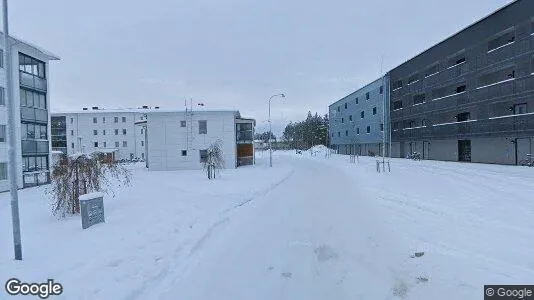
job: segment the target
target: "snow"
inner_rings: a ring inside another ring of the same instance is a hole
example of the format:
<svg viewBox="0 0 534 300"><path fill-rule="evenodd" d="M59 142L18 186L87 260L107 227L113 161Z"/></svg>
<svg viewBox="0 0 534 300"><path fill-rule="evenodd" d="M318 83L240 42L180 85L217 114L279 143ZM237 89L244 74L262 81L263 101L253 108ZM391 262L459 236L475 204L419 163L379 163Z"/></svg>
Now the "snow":
<svg viewBox="0 0 534 300"><path fill-rule="evenodd" d="M298 155L293 151L274 151L273 169L268 168L268 155L257 153L258 165L224 171L221 178L209 182L201 171L148 172L139 164L132 166L134 175L132 186L118 190L115 198L105 196L106 222L82 231L79 216L60 221L50 216L43 187L21 190L20 197L24 262L13 261L11 250L0 253L0 282L14 276L28 282L42 282L51 277L63 285L66 293L53 299L380 299L481 299L484 284L521 284L534 279L534 228L532 192L534 188L534 168L523 167L398 159L391 159L391 172L376 173L376 160L381 158L360 157L356 163L350 163L348 155L315 155L328 148L317 146ZM11 245L9 193L0 194L0 239L2 245Z"/></svg>
<svg viewBox="0 0 534 300"><path fill-rule="evenodd" d="M93 193L89 193L82 195L80 195L79 198L80 201L84 201L91 200L97 198L104 197L104 193L100 192L91 192Z"/></svg>

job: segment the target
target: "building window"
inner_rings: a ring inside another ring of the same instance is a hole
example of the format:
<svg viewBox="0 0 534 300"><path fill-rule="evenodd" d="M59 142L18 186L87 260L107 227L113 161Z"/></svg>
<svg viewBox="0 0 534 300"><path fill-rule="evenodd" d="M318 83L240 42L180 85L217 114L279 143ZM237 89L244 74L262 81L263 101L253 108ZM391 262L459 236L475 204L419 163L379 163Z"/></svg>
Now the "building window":
<svg viewBox="0 0 534 300"><path fill-rule="evenodd" d="M125 129L123 129L122 132L123 135L126 135L127 134L127 130Z"/></svg>
<svg viewBox="0 0 534 300"><path fill-rule="evenodd" d="M0 87L0 106L4 106L5 104L5 91L4 87Z"/></svg>
<svg viewBox="0 0 534 300"><path fill-rule="evenodd" d="M122 117L122 123L126 123L126 117Z"/></svg>
<svg viewBox="0 0 534 300"><path fill-rule="evenodd" d="M199 150L199 152L200 162L203 163L207 162L207 159L208 155L207 150Z"/></svg>
<svg viewBox="0 0 534 300"><path fill-rule="evenodd" d="M102 117L102 123L106 123L106 121L105 117Z"/></svg>
<svg viewBox="0 0 534 300"><path fill-rule="evenodd" d="M426 96L425 94L417 94L419 95L414 95L413 97L414 105L417 104L421 104L425 102Z"/></svg>
<svg viewBox="0 0 534 300"><path fill-rule="evenodd" d="M46 78L45 67L45 63L29 56L19 53L19 71L29 74L31 74L36 77L42 78Z"/></svg>
<svg viewBox="0 0 534 300"><path fill-rule="evenodd" d="M395 81L392 85L392 89L395 90L401 88L402 88L403 84L403 81L402 80L399 80Z"/></svg>
<svg viewBox="0 0 534 300"><path fill-rule="evenodd" d="M424 73L425 78L429 77L438 73L439 71L439 63L435 63L435 64L427 68Z"/></svg>
<svg viewBox="0 0 534 300"><path fill-rule="evenodd" d="M362 119L363 119L365 115L364 111L361 111L361 115L360 113Z"/></svg>
<svg viewBox="0 0 534 300"><path fill-rule="evenodd" d="M490 52L497 49L511 44L515 42L515 35L514 28L510 28L506 30L505 30L489 41L488 42L488 52Z"/></svg>
<svg viewBox="0 0 534 300"><path fill-rule="evenodd" d="M141 157L144 161L145 157L144 153L141 153Z"/></svg>
<svg viewBox="0 0 534 300"><path fill-rule="evenodd" d="M373 115L376 115L377 113L377 107L373 107Z"/></svg>
<svg viewBox="0 0 534 300"><path fill-rule="evenodd" d="M3 53L3 49L0 49L0 57L1 55L0 62L0 68L3 68L4 66Z"/></svg>
<svg viewBox="0 0 534 300"><path fill-rule="evenodd" d="M186 127L186 121L180 121L180 127Z"/></svg>
<svg viewBox="0 0 534 300"><path fill-rule="evenodd" d="M380 86L379 89L379 94L383 94L383 86Z"/></svg>
<svg viewBox="0 0 534 300"><path fill-rule="evenodd" d="M366 131L368 134L371 132L370 126L367 126Z"/></svg>
<svg viewBox="0 0 534 300"><path fill-rule="evenodd" d="M366 94L366 100L369 100L370 98L370 94L368 91Z"/></svg>
<svg viewBox="0 0 534 300"><path fill-rule="evenodd" d="M117 129L115 129L114 132L115 135L118 135L119 134L119 130Z"/></svg>
<svg viewBox="0 0 534 300"><path fill-rule="evenodd" d="M200 120L199 122L198 120L199 128L199 134L207 134L207 121L205 120Z"/></svg>
<svg viewBox="0 0 534 300"><path fill-rule="evenodd" d="M466 62L466 58L465 53L462 52L454 56L449 59L449 68L462 64Z"/></svg>
<svg viewBox="0 0 534 300"><path fill-rule="evenodd" d="M118 123L119 119L118 117L114 117L114 123Z"/></svg>
<svg viewBox="0 0 534 300"><path fill-rule="evenodd" d="M338 137L340 137L340 132L338 132Z"/></svg>
<svg viewBox="0 0 534 300"><path fill-rule="evenodd" d="M74 143L71 143L71 148L74 149L75 145Z"/></svg>
<svg viewBox="0 0 534 300"><path fill-rule="evenodd" d="M359 103L359 99L357 96L355 99L355 103L358 104Z"/></svg>
<svg viewBox="0 0 534 300"><path fill-rule="evenodd" d="M398 101L394 101L393 104L393 109L395 110L403 108L402 101L400 100Z"/></svg>
<svg viewBox="0 0 534 300"><path fill-rule="evenodd" d="M141 128L141 134L144 134L144 130L145 129Z"/></svg>
<svg viewBox="0 0 534 300"><path fill-rule="evenodd" d="M410 76L408 80L407 85L410 85L418 81L419 81L419 74L414 74Z"/></svg>
<svg viewBox="0 0 534 300"><path fill-rule="evenodd" d="M413 120L408 120L404 121L404 127L405 129L414 128L415 126L415 121Z"/></svg>
<svg viewBox="0 0 534 300"><path fill-rule="evenodd" d="M73 124L73 120L74 122L73 118L70 118L70 123Z"/></svg>
<svg viewBox="0 0 534 300"><path fill-rule="evenodd" d="M106 148L107 147L107 143L105 142L103 142L103 147Z"/></svg>
<svg viewBox="0 0 534 300"><path fill-rule="evenodd" d="M187 156L187 150L181 150L181 156Z"/></svg>
<svg viewBox="0 0 534 300"><path fill-rule="evenodd" d="M483 75L478 78L478 87L480 88L503 82L510 80L513 80L515 77L515 66L511 66L489 73Z"/></svg>
<svg viewBox="0 0 534 300"><path fill-rule="evenodd" d="M123 141L122 145L123 147L127 147L127 141Z"/></svg>
<svg viewBox="0 0 534 300"><path fill-rule="evenodd" d="M360 129L358 128L356 128L356 132L359 136L360 132Z"/></svg>
<svg viewBox="0 0 534 300"><path fill-rule="evenodd" d="M115 143L115 147L117 148L121 145L120 144L117 140Z"/></svg>
<svg viewBox="0 0 534 300"><path fill-rule="evenodd" d="M98 148L98 142L94 142L94 147L97 148Z"/></svg>
<svg viewBox="0 0 534 300"><path fill-rule="evenodd" d="M461 85L456 88L456 93L461 93L466 91L466 85Z"/></svg>
<svg viewBox="0 0 534 300"><path fill-rule="evenodd" d="M337 107L337 111L340 112L340 107Z"/></svg>
<svg viewBox="0 0 534 300"><path fill-rule="evenodd" d="M0 165L0 180L6 180L8 179L7 174L7 163L5 162L1 162Z"/></svg>
<svg viewBox="0 0 534 300"><path fill-rule="evenodd" d="M383 132L384 130L384 125L382 122L380 125L380 131Z"/></svg>
<svg viewBox="0 0 534 300"><path fill-rule="evenodd" d="M74 130L71 130L71 136L74 136Z"/></svg>
<svg viewBox="0 0 534 300"><path fill-rule="evenodd" d="M348 130L346 130L345 133L346 136L348 136Z"/></svg>
<svg viewBox="0 0 534 300"><path fill-rule="evenodd" d="M141 146L144 146L144 141L141 141Z"/></svg>
<svg viewBox="0 0 534 300"><path fill-rule="evenodd" d="M98 135L98 131L97 130L93 130L93 135L96 135L94 136Z"/></svg>
<svg viewBox="0 0 534 300"><path fill-rule="evenodd" d="M465 113L461 113L456 116L457 122L462 122L470 120L470 113L468 112L463 112Z"/></svg>
<svg viewBox="0 0 534 300"><path fill-rule="evenodd" d="M523 103L521 104L517 104L513 106L513 110L515 115L521 114L525 114L528 113L527 104L528 103Z"/></svg>
<svg viewBox="0 0 534 300"><path fill-rule="evenodd" d="M97 122L97 118L95 117L93 117L93 123L96 124Z"/></svg>
<svg viewBox="0 0 534 300"><path fill-rule="evenodd" d="M422 127L424 127L428 126L428 120L426 119L422 119L421 124Z"/></svg>
<svg viewBox="0 0 534 300"><path fill-rule="evenodd" d="M341 123L344 123L344 118L341 118Z"/></svg>
<svg viewBox="0 0 534 300"><path fill-rule="evenodd" d="M353 121L352 115L349 115L349 121Z"/></svg>
<svg viewBox="0 0 534 300"><path fill-rule="evenodd" d="M4 143L6 140L6 125L0 125L0 142Z"/></svg>
<svg viewBox="0 0 534 300"><path fill-rule="evenodd" d="M344 106L345 109L347 109L347 103L345 103Z"/></svg>

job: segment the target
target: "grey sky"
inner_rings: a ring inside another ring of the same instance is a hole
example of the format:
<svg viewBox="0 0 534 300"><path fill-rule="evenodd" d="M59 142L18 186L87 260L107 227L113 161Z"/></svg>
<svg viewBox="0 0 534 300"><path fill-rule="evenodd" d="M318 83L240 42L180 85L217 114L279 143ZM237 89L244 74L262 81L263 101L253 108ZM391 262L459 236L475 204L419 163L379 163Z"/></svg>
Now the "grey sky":
<svg viewBox="0 0 534 300"><path fill-rule="evenodd" d="M283 104L278 98L273 104L273 124L278 132L287 122L304 118L308 110L325 114L329 104L378 77L380 73L380 57L384 54L384 72L511 1L507 0L457 0L439 1L417 0L330 1L290 0L253 1L235 0L154 0L150 1L110 0L75 1L71 0L10 0L10 26L11 34L39 45L60 56L62 60L51 65L51 110L79 109L84 106L121 107L137 107L144 104L169 108L183 108L185 99L193 98L193 102L203 102L209 108L238 108L244 116L257 118L259 132L266 127L268 96L284 91L288 96Z"/></svg>

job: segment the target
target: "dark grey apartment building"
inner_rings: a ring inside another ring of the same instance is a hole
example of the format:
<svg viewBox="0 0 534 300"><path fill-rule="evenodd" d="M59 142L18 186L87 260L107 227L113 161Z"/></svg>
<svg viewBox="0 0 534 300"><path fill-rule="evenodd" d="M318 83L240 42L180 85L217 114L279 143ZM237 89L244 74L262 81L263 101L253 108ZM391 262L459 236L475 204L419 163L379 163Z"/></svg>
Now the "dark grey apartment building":
<svg viewBox="0 0 534 300"><path fill-rule="evenodd" d="M341 154L376 155L382 155L385 134L387 144L389 137L387 119L384 115L384 106L388 107L386 103L387 95L389 90L388 85L387 78L382 77L335 102L329 106L329 125L330 145ZM388 149L386 146L386 154Z"/></svg>
<svg viewBox="0 0 534 300"><path fill-rule="evenodd" d="M419 152L426 159L506 164L514 165L526 158L527 154L534 153L534 0L519 0L513 2L425 51L390 71L388 75L391 83L390 114L392 129L392 157L404 157L413 152Z"/></svg>

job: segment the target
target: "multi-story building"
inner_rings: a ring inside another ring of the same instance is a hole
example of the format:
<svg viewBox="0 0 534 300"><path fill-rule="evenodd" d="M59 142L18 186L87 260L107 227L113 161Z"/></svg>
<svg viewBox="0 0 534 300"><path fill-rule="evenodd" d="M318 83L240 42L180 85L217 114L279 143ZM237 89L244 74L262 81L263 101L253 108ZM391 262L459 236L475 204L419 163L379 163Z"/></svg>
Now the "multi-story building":
<svg viewBox="0 0 534 300"><path fill-rule="evenodd" d="M386 146L389 141L387 118L383 117L388 115L384 113L384 106L388 98L387 94L389 90L388 85L387 77L382 77L373 82L335 102L329 106L329 125L330 145L341 154L376 155L381 155L383 150L384 138L386 138ZM388 153L387 146L384 150Z"/></svg>
<svg viewBox="0 0 534 300"><path fill-rule="evenodd" d="M6 105L6 70L5 66L8 62L12 67L12 99L16 113L16 142L17 172L18 176L17 183L20 188L44 184L49 182L49 171L50 149L49 137L50 127L50 98L48 86L49 73L48 64L50 60L59 60L57 56L39 47L10 36L11 57L10 61L4 62L4 53L3 34L0 33L0 95L0 191L9 190L8 173L7 169L8 159L7 128L8 111Z"/></svg>
<svg viewBox="0 0 534 300"><path fill-rule="evenodd" d="M396 157L402 157L418 151L426 159L507 164L516 164L534 151L534 0L518 0L489 15L395 68L389 72L391 87L390 116L392 125L392 154Z"/></svg>
<svg viewBox="0 0 534 300"><path fill-rule="evenodd" d="M253 141L255 121L241 117L239 111L229 110L201 110L197 111L153 110L145 114L147 118L136 123L138 127L145 130L146 140L147 165L150 170L166 170L201 169L207 156L207 149L219 140L227 169L254 163L254 148Z"/></svg>
<svg viewBox="0 0 534 300"><path fill-rule="evenodd" d="M78 111L64 112L56 112L52 113L52 150L57 151L61 151L66 154L101 152L113 153L116 160L122 160L145 159L145 138L144 129L135 125L136 121L143 119L147 112L159 109L159 107L149 108L147 105L137 109L103 109L98 107L84 108Z"/></svg>

